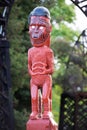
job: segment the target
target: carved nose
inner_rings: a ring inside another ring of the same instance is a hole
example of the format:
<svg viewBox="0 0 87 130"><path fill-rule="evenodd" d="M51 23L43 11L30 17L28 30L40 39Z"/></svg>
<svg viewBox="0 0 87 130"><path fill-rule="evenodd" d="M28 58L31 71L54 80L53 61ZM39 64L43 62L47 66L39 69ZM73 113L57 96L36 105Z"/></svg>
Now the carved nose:
<svg viewBox="0 0 87 130"><path fill-rule="evenodd" d="M38 33L38 29L39 29L37 25L35 28L35 32Z"/></svg>

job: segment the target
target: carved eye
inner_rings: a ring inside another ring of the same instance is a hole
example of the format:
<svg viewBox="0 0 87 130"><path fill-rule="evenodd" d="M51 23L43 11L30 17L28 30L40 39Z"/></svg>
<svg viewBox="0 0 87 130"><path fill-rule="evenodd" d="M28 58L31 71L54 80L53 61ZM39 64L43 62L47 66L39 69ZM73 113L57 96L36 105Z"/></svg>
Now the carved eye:
<svg viewBox="0 0 87 130"><path fill-rule="evenodd" d="M42 30L45 28L42 26L40 26L39 29Z"/></svg>
<svg viewBox="0 0 87 130"><path fill-rule="evenodd" d="M30 27L33 29L35 29L35 26L33 25Z"/></svg>

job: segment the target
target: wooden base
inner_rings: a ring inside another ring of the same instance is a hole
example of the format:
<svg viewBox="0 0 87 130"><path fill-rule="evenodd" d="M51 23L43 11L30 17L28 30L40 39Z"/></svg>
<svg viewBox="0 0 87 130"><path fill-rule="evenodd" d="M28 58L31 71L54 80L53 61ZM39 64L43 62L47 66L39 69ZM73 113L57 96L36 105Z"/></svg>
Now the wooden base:
<svg viewBox="0 0 87 130"><path fill-rule="evenodd" d="M26 125L26 130L58 130L58 128L57 123L52 119L54 118L46 119L38 118L40 119L32 120L31 119L29 120L28 121Z"/></svg>

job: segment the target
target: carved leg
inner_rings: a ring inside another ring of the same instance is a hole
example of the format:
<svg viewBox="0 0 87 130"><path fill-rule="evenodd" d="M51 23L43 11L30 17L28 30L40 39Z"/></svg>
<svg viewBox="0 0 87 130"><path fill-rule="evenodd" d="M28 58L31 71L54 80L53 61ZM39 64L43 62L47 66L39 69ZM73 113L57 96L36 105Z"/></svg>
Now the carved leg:
<svg viewBox="0 0 87 130"><path fill-rule="evenodd" d="M38 113L36 101L32 101L32 113L30 115L30 119L37 119L38 117Z"/></svg>
<svg viewBox="0 0 87 130"><path fill-rule="evenodd" d="M50 107L50 112L52 112L52 90L51 88L49 97Z"/></svg>
<svg viewBox="0 0 87 130"><path fill-rule="evenodd" d="M51 90L51 88L49 82L48 82L44 84L43 89L43 105L44 109L43 118L50 118L52 115L51 111L52 107L51 104L52 106L51 101L49 97Z"/></svg>
<svg viewBox="0 0 87 130"><path fill-rule="evenodd" d="M32 83L32 80L31 82L31 95L32 109L32 113L30 115L30 119L37 119L38 117L38 87L36 85Z"/></svg>

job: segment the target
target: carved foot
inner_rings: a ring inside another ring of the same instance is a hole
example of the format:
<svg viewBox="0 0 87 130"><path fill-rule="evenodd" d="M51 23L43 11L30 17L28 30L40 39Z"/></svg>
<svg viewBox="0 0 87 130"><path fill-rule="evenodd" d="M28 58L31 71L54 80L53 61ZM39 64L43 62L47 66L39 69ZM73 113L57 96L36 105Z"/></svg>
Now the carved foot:
<svg viewBox="0 0 87 130"><path fill-rule="evenodd" d="M53 118L53 116L52 112L46 111L44 111L43 116L44 119L51 118Z"/></svg>
<svg viewBox="0 0 87 130"><path fill-rule="evenodd" d="M35 110L35 112L32 112L30 115L30 119L35 120L33 119L38 119L38 114Z"/></svg>

